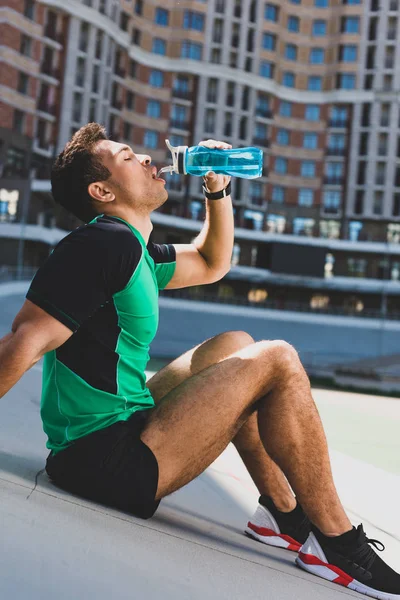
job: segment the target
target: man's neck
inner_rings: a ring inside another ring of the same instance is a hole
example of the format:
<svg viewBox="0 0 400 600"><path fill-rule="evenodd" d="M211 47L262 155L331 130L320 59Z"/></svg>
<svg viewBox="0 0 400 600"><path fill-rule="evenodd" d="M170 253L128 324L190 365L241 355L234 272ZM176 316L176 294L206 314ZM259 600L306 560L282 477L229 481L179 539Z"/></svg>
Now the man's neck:
<svg viewBox="0 0 400 600"><path fill-rule="evenodd" d="M140 232L147 245L151 233L153 228L153 226L150 219L150 215L142 215L135 213L132 211L122 211L115 214L111 215L122 219L131 225Z"/></svg>

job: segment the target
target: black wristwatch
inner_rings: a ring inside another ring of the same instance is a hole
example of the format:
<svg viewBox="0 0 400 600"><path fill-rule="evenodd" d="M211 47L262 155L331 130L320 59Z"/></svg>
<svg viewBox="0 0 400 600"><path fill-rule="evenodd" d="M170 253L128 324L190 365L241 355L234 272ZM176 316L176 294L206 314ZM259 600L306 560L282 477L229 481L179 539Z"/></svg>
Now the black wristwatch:
<svg viewBox="0 0 400 600"><path fill-rule="evenodd" d="M229 182L228 186L224 189L218 192L213 193L209 192L205 186L205 185L202 186L205 197L210 200L218 200L226 197L230 195L231 193L231 182Z"/></svg>

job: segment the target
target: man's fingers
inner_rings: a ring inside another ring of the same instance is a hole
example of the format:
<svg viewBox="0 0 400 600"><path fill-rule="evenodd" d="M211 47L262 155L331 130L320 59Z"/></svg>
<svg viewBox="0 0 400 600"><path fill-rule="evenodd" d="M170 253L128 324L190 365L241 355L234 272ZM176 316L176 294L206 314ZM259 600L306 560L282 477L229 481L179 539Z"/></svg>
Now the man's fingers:
<svg viewBox="0 0 400 600"><path fill-rule="evenodd" d="M209 139L210 140L202 141L197 145L212 148L226 149L230 149L233 147L230 144L220 141Z"/></svg>

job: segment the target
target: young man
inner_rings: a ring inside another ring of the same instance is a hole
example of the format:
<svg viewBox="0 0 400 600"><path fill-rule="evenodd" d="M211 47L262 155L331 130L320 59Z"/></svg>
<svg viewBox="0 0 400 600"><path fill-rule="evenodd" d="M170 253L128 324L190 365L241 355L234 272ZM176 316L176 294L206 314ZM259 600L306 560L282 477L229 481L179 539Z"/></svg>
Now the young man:
<svg viewBox="0 0 400 600"><path fill-rule="evenodd" d="M12 326L12 332L0 341L0 396L4 395L34 363L44 356L41 414L50 452L45 469L56 484L72 492L126 510L142 518L152 517L162 498L190 482L207 468L232 440L261 493L258 509L245 531L260 541L298 551L297 564L312 573L379 599L400 598L400 577L376 555L361 526L354 528L346 516L333 483L325 436L311 393L309 380L293 347L282 341L256 342L244 332L228 332L207 341L174 361L145 384L149 346L158 328L158 290L205 284L219 280L229 270L233 241L233 221L229 178L211 173L205 178L207 214L203 229L192 245L157 245L148 241L152 228L150 213L168 200L164 181L157 178L149 155L137 155L127 146L108 140L102 126L92 123L78 131L56 160L52 173L53 198L87 224L64 238L34 278L24 304ZM223 148L231 146L211 140L202 145Z"/></svg>

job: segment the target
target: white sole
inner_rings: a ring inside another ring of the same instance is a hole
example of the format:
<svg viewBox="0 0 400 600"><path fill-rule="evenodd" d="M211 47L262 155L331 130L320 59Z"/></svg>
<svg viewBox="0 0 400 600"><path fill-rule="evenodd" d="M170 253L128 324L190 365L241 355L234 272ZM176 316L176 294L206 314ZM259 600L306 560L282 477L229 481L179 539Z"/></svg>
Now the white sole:
<svg viewBox="0 0 400 600"><path fill-rule="evenodd" d="M352 578L338 568L323 562L314 555L311 555L300 553L295 562L300 568L321 578L343 586L348 589L355 591L379 600L400 600L400 594L393 594L376 590L365 585ZM305 562L306 559L319 560L321 564L310 564L309 562Z"/></svg>
<svg viewBox="0 0 400 600"><path fill-rule="evenodd" d="M245 534L254 539L260 542L271 546L278 547L292 551L298 552L302 544L300 544L290 538L285 540L281 535L271 531L266 534L267 530L264 528L260 528L253 524L250 521L245 529Z"/></svg>

